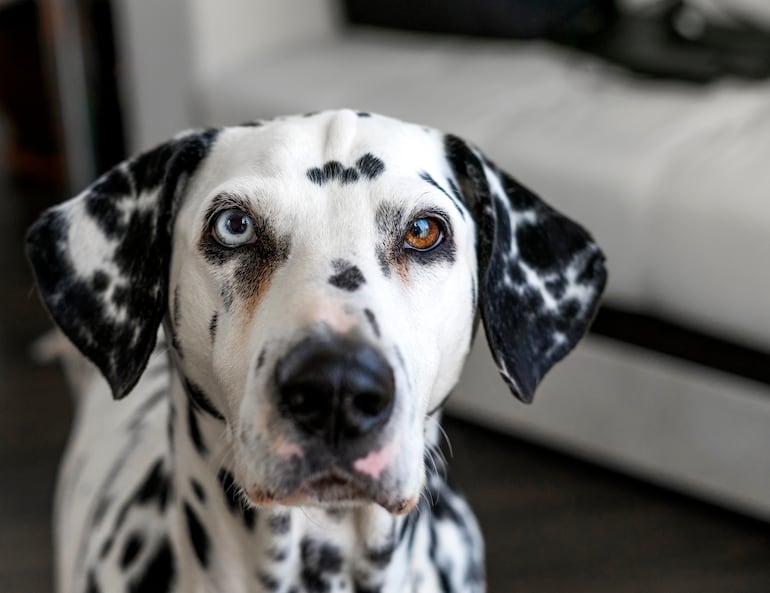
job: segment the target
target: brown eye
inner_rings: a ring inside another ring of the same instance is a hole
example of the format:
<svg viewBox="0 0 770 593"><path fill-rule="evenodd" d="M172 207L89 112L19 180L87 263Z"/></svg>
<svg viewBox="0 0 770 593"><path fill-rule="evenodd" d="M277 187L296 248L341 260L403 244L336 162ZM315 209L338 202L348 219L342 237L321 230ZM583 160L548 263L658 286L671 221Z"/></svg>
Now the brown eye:
<svg viewBox="0 0 770 593"><path fill-rule="evenodd" d="M442 226L437 219L429 217L417 218L409 224L404 240L404 248L420 251L428 251L434 248L440 244L443 238Z"/></svg>

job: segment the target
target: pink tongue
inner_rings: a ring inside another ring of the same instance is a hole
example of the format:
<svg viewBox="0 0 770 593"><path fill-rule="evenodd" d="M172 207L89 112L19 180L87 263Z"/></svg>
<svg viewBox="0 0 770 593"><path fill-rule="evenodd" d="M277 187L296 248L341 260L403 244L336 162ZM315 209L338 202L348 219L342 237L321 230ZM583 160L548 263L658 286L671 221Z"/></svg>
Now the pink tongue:
<svg viewBox="0 0 770 593"><path fill-rule="evenodd" d="M376 480L390 462L393 455L393 447L391 442L378 451L374 451L370 453L365 457L357 459L353 464L354 469L359 472L367 475Z"/></svg>

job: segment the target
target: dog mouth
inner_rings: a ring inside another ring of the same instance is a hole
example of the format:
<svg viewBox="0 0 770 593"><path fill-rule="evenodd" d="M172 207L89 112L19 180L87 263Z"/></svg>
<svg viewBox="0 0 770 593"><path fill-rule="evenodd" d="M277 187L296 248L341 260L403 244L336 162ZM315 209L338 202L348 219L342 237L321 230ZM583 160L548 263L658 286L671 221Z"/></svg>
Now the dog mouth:
<svg viewBox="0 0 770 593"><path fill-rule="evenodd" d="M343 471L334 468L311 475L283 495L255 488L246 492L247 497L255 505L308 506L317 506L330 508L351 507L374 503L379 505L394 514L403 514L415 507L415 501L407 500L391 500L372 483L367 483Z"/></svg>

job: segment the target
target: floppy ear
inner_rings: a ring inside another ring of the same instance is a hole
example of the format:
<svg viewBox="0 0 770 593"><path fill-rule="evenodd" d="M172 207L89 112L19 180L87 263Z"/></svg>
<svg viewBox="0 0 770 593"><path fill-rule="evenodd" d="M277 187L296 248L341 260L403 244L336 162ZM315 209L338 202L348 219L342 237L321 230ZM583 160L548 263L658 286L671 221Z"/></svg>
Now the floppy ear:
<svg viewBox="0 0 770 593"><path fill-rule="evenodd" d="M480 310L490 348L501 375L518 398L527 403L531 402L535 389L545 374L574 347L586 331L595 314L606 280L603 254L591 237L582 227L557 212L507 174L494 166L479 152L455 136L446 136L445 149L462 197L476 221Z"/></svg>
<svg viewBox="0 0 770 593"><path fill-rule="evenodd" d="M173 219L188 180L208 151L216 136L215 130L182 135L115 167L76 197L45 211L27 233L27 254L34 270L40 294L51 316L80 351L97 365L109 383L116 400L125 396L139 380L154 347L158 328L166 309L167 281Z"/></svg>

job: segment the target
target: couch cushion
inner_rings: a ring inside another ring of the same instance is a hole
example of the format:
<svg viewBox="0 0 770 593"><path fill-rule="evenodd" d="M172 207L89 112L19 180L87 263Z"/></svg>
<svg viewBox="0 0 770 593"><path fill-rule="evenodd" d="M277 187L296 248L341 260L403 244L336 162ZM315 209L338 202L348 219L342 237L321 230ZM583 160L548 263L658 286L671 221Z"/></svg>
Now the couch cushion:
<svg viewBox="0 0 770 593"><path fill-rule="evenodd" d="M546 45L362 31L251 59L212 80L201 80L196 91L201 118L208 123L222 123L344 106L379 112L452 131L480 145L487 155L561 210L583 223L597 238L608 254L610 275L606 299L619 306L656 314L765 349L770 348L770 171L770 86L726 82L705 88L635 79L581 55Z"/></svg>

